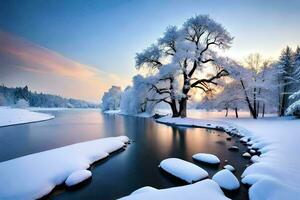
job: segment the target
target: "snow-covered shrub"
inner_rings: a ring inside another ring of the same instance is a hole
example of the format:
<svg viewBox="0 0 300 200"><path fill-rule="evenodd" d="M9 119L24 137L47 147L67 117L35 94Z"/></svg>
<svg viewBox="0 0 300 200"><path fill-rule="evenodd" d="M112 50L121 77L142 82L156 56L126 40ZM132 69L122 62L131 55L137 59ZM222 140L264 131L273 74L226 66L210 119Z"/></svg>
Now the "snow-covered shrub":
<svg viewBox="0 0 300 200"><path fill-rule="evenodd" d="M15 107L20 108L25 108L29 107L29 105L28 101L27 101L24 99L19 99L15 105Z"/></svg>
<svg viewBox="0 0 300 200"><path fill-rule="evenodd" d="M102 109L103 111L108 110L116 110L120 108L120 104L121 96L122 92L120 87L116 86L112 86L109 90L108 92L105 92L102 98Z"/></svg>

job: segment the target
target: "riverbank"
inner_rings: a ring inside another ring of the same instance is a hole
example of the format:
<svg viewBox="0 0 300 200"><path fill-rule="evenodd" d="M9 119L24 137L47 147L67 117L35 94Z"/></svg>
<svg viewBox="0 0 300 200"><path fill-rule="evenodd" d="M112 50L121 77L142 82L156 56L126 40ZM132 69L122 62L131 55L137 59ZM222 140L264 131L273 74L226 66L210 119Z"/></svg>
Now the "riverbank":
<svg viewBox="0 0 300 200"><path fill-rule="evenodd" d="M1 178L0 181L0 199L38 199L48 194L58 185L64 184L71 186L80 183L91 176L91 172L87 171L92 164L107 157L112 153L124 147L129 141L128 137L124 136L120 136L118 137L110 137L79 143L45 151L17 158L0 163Z"/></svg>
<svg viewBox="0 0 300 200"><path fill-rule="evenodd" d="M15 108L7 107L0 107L0 127L9 126L20 124L24 124L29 123L43 121L52 119L55 117L52 115L43 113L33 112L26 109Z"/></svg>
<svg viewBox="0 0 300 200"><path fill-rule="evenodd" d="M178 118L164 117L157 120L157 122L163 123L171 125L182 126L202 127L223 130L232 134L237 134L243 136L242 141L247 142L248 147L251 149L258 149L261 153L254 163L245 170L242 176L242 182L251 185L249 192L249 199L281 199L285 198L290 199L296 199L300 196L299 183L300 175L298 171L300 168L300 161L297 159L300 148L299 144L300 138L298 134L300 129L300 120L290 117L282 118L272 117L255 120L249 118L237 119L215 118L213 117L204 119L198 118Z"/></svg>

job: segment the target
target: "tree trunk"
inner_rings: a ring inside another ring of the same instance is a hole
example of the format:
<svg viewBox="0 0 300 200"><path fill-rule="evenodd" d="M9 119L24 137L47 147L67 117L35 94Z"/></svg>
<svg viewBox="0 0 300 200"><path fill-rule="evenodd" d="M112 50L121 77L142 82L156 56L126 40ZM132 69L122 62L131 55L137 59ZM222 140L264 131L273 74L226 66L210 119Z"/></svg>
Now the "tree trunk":
<svg viewBox="0 0 300 200"><path fill-rule="evenodd" d="M263 116L264 118L265 112L265 103L263 103L262 118Z"/></svg>
<svg viewBox="0 0 300 200"><path fill-rule="evenodd" d="M245 99L247 103L251 116L255 119L257 119L256 113L255 112L252 106L248 96L246 90L245 86L242 80L240 80L240 82L244 91L245 97Z"/></svg>
<svg viewBox="0 0 300 200"><path fill-rule="evenodd" d="M283 91L282 101L281 103L280 116L284 116L284 113L287 106L286 107L287 103L287 97L288 99L287 91L287 87L288 86L284 85L283 89L282 93ZM283 83L286 84L286 81Z"/></svg>
<svg viewBox="0 0 300 200"><path fill-rule="evenodd" d="M180 103L179 116L183 118L187 116L187 100L188 99L185 98L181 99Z"/></svg>
<svg viewBox="0 0 300 200"><path fill-rule="evenodd" d="M173 103L170 104L172 111L172 117L179 117L179 113L177 109L176 102L175 100L170 101Z"/></svg>
<svg viewBox="0 0 300 200"><path fill-rule="evenodd" d="M238 110L236 106L235 108L235 112L236 118L239 118L238 114Z"/></svg>
<svg viewBox="0 0 300 200"><path fill-rule="evenodd" d="M226 109L225 117L229 116L228 115L228 107L224 108Z"/></svg>

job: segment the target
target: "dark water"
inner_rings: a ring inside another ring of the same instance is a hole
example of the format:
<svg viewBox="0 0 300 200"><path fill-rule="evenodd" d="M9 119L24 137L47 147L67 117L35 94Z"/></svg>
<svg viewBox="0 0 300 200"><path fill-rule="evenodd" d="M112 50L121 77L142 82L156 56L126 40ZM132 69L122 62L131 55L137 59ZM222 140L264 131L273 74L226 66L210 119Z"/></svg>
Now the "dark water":
<svg viewBox="0 0 300 200"><path fill-rule="evenodd" d="M208 129L179 127L177 128L157 123L153 120L149 119L125 116L103 114L96 110L80 111L46 111L56 116L56 118L49 121L15 126L0 128L0 161L3 161L29 154L51 149L79 142L111 136L127 135L134 142L129 145L126 150L115 153L107 159L92 166L92 171L93 175L92 179L85 184L79 187L71 189L67 189L63 187L59 187L46 198L49 199L102 199L102 200L119 198L127 195L139 188L147 185L157 188L166 188L174 186L185 184L163 173L158 167L159 163L164 159L171 157L176 157L193 162L192 155L199 152L212 153L218 156L221 160L219 167L213 167L197 163L196 164L207 170L211 176L219 170L225 165L224 160L228 160L229 164L233 165L236 169L235 175L239 178L249 161L240 156L246 149L244 145L240 144L236 138L230 141L225 140L228 136L222 132ZM247 199L247 189L242 185L239 191L227 195L234 199ZM240 151L236 152L228 151L228 147L234 144L240 147Z"/></svg>

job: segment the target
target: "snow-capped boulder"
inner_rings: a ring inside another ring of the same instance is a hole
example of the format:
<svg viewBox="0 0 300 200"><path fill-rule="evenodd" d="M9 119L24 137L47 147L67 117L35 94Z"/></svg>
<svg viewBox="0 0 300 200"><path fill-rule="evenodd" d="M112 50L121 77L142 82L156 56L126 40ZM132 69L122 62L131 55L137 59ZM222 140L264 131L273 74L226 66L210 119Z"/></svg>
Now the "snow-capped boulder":
<svg viewBox="0 0 300 200"><path fill-rule="evenodd" d="M157 191L159 190L155 188L150 186L147 186L140 188L131 193L131 195L143 193L148 192Z"/></svg>
<svg viewBox="0 0 300 200"><path fill-rule="evenodd" d="M161 168L170 174L185 181L189 183L192 183L203 179L207 177L208 177L208 173L205 170L198 166L192 163L185 161L181 159L175 158L169 158L162 161L161 160L160 166Z"/></svg>
<svg viewBox="0 0 300 200"><path fill-rule="evenodd" d="M229 150L234 151L238 151L240 149L236 146L232 146L228 148Z"/></svg>
<svg viewBox="0 0 300 200"><path fill-rule="evenodd" d="M216 156L212 154L202 153L197 153L199 154L195 154L191 157L194 157L192 158L198 161L210 164L219 164L220 162L219 158Z"/></svg>
<svg viewBox="0 0 300 200"><path fill-rule="evenodd" d="M69 176L68 177L65 182L66 185L70 187L71 186L77 185L78 184L90 178L92 175L91 171L87 170L79 170L74 172Z"/></svg>
<svg viewBox="0 0 300 200"><path fill-rule="evenodd" d="M222 188L228 190L235 190L239 188L240 186L240 184L238 180L234 175L233 173L226 169L223 169L215 174L212 178L212 180L216 181L219 185Z"/></svg>
<svg viewBox="0 0 300 200"><path fill-rule="evenodd" d="M235 168L231 165L228 164L223 167L223 168L228 170L232 172L235 171Z"/></svg>
<svg viewBox="0 0 300 200"><path fill-rule="evenodd" d="M252 155L248 152L246 152L241 155L245 158L250 158L251 156Z"/></svg>

